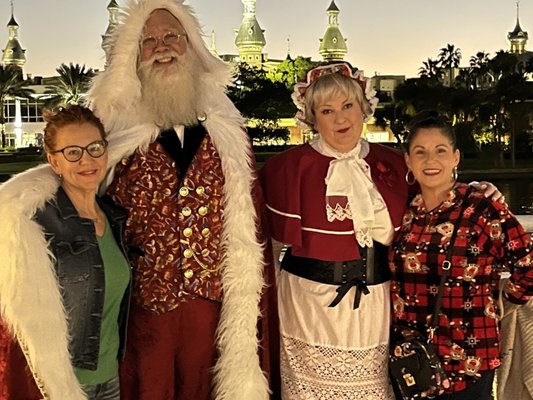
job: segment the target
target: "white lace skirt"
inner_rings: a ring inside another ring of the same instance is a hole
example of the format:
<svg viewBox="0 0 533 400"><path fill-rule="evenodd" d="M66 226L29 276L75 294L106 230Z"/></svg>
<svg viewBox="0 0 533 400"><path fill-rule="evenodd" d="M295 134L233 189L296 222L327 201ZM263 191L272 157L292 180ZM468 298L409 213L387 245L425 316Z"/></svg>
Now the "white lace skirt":
<svg viewBox="0 0 533 400"><path fill-rule="evenodd" d="M282 395L284 400L306 399L337 400L347 399L360 400L394 400L388 377L388 346L390 323L390 303L389 282L379 285L369 286L370 294L362 295L359 309L353 310L355 291L353 287L337 306L333 308L327 307L336 296L336 286L321 284L281 271L278 283L281 341L281 359Z"/></svg>

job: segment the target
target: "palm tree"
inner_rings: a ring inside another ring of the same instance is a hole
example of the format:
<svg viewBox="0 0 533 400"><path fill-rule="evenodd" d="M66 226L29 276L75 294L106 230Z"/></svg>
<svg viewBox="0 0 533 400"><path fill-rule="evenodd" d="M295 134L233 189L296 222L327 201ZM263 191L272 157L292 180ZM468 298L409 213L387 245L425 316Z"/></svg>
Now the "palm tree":
<svg viewBox="0 0 533 400"><path fill-rule="evenodd" d="M427 61L423 61L423 66L419 68L419 76L425 78L436 78L440 77L440 73L439 62L428 57Z"/></svg>
<svg viewBox="0 0 533 400"><path fill-rule="evenodd" d="M488 73L488 68L490 60L489 53L482 51L478 51L475 56L471 56L470 61L469 59L471 77L474 84L474 89L487 89L491 82L490 76Z"/></svg>
<svg viewBox="0 0 533 400"><path fill-rule="evenodd" d="M462 57L461 50L453 45L447 43L447 47L441 48L438 57L438 62L442 68L458 68Z"/></svg>
<svg viewBox="0 0 533 400"><path fill-rule="evenodd" d="M471 68L481 69L485 69L486 68L489 61L490 61L489 55L490 54L483 51L478 51L475 56L471 56L469 63Z"/></svg>
<svg viewBox="0 0 533 400"><path fill-rule="evenodd" d="M68 104L79 104L83 96L89 89L91 81L95 74L92 68L86 69L85 65L69 63L69 65L62 63L56 70L59 75L55 84L47 87L44 93L52 96L45 100L45 105L50 108L55 108L59 106L64 106Z"/></svg>
<svg viewBox="0 0 533 400"><path fill-rule="evenodd" d="M454 78L453 73L453 69L459 67L460 61L462 56L460 48L455 48L455 46L447 43L447 47L441 48L438 57L438 61L441 68L448 70L449 82L450 88L453 84Z"/></svg>
<svg viewBox="0 0 533 400"><path fill-rule="evenodd" d="M461 69L455 80L457 88L463 88L471 90L472 89L476 89L476 74L474 68L467 68L465 69Z"/></svg>
<svg viewBox="0 0 533 400"><path fill-rule="evenodd" d="M1 139L2 147L6 147L5 122L5 108L4 110L5 103L8 98L28 98L35 92L27 87L22 77L21 71L18 67L11 65L5 65L7 66L0 65L0 111Z"/></svg>
<svg viewBox="0 0 533 400"><path fill-rule="evenodd" d="M515 54L510 53L506 51L501 50L496 53L495 57L490 60L488 64L489 73L491 74L495 82L497 82L502 78L506 77L513 74L517 72L517 66L519 61Z"/></svg>

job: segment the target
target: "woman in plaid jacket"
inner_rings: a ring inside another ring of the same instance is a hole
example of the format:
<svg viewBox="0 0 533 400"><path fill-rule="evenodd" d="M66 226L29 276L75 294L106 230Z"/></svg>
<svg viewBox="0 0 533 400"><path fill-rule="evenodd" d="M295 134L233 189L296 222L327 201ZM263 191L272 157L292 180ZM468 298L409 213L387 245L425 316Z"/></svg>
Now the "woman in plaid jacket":
<svg viewBox="0 0 533 400"><path fill-rule="evenodd" d="M511 277L502 295L515 304L523 304L531 298L533 291L533 247L531 239L505 204L488 199L478 192L470 191L467 185L456 182L460 154L457 148L453 128L447 120L436 112L423 112L413 119L407 141L405 159L409 169L405 179L411 184L419 182L421 191L412 201L404 215L402 226L396 236L390 252L390 265L393 272L392 286L393 320L426 331L432 313L442 271L442 263L446 258L453 229L458 229L451 257L452 266L445 284L438 326L433 342L450 381L450 386L440 399L465 399L490 400L494 371L501 364L499 327L500 313L498 305L500 274L503 269L510 269Z"/></svg>

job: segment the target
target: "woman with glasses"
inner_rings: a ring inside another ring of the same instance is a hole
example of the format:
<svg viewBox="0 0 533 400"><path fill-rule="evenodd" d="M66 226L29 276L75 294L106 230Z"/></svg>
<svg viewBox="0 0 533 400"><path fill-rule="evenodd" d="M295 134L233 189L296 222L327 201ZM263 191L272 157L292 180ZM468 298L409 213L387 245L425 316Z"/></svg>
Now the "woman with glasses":
<svg viewBox="0 0 533 400"><path fill-rule="evenodd" d="M41 166L18 175L0 187L0 210L3 220L1 230L2 234L0 274L0 399L106 399L119 399L118 363L122 356L129 303L130 269L123 243L123 229L127 214L107 199L98 197L96 192L107 170L107 143L103 126L89 109L74 105L45 115L44 143L49 166Z"/></svg>

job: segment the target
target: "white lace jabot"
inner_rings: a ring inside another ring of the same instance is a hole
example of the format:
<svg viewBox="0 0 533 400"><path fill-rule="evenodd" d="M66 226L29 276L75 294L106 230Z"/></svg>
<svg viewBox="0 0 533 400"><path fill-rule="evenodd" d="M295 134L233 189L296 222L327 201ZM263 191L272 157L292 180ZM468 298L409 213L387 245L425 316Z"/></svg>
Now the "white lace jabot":
<svg viewBox="0 0 533 400"><path fill-rule="evenodd" d="M372 181L370 168L364 159L369 153L369 145L367 141L361 139L354 149L346 153L339 152L330 147L319 135L317 140L310 143L315 150L324 155L335 158L330 163L325 181L326 185L326 211L328 221L343 220L347 218L352 220L357 241L362 246L373 247L373 239L385 244L389 244L393 233L393 227L384 200ZM339 196L347 198L347 204L343 207L338 201Z"/></svg>

